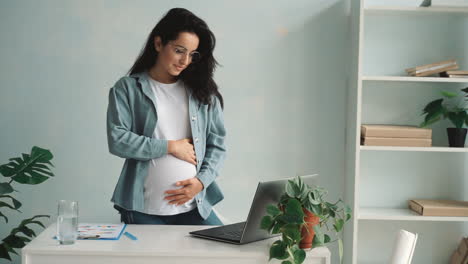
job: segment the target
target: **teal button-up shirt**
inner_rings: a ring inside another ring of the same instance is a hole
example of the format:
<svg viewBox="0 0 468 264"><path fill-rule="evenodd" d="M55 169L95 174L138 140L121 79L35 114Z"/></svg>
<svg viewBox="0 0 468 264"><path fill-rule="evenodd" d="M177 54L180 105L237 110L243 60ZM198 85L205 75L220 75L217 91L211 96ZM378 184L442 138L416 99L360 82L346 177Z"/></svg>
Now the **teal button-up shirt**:
<svg viewBox="0 0 468 264"><path fill-rule="evenodd" d="M152 138L157 123L156 100L150 86L148 73L144 72L121 78L110 90L107 114L107 133L108 145L110 153L126 159L111 200L116 206L124 209L144 212L144 183L148 173L148 166L151 159L155 159L167 154L168 140ZM197 178L203 183L204 188L195 198L200 215L206 219L211 212L213 206L224 198L222 193L215 180L224 161L226 152L225 141L226 132L224 125L223 112L219 101L216 96L212 97L213 104L209 107L198 102L187 89L189 100L189 115L193 142L197 159Z"/></svg>

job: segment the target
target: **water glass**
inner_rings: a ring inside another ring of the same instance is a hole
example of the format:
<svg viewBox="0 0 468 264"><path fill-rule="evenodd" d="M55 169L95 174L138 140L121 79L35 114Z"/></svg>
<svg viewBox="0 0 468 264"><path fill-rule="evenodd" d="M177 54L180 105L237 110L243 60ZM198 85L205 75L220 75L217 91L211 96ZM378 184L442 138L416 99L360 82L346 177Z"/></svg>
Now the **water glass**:
<svg viewBox="0 0 468 264"><path fill-rule="evenodd" d="M78 201L60 200L58 204L57 225L57 239L61 245L67 245L74 244L77 238L78 230Z"/></svg>

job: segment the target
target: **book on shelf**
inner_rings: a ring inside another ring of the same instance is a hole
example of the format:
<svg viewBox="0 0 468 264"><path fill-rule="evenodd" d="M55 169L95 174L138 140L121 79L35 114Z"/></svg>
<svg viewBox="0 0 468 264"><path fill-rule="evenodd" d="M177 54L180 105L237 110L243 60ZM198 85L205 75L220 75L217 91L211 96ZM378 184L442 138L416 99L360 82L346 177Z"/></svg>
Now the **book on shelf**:
<svg viewBox="0 0 468 264"><path fill-rule="evenodd" d="M437 71L441 72L445 71L449 71L452 70L448 68L457 67L458 69L458 65L456 62L452 62L452 63L443 64L439 64L423 68L419 69L406 69L406 71L408 74L413 75L424 73L432 71Z"/></svg>
<svg viewBox="0 0 468 264"><path fill-rule="evenodd" d="M411 210L421 215L426 216L443 216L464 217L468 217L468 201L444 200L419 199L418 199L408 200L408 205Z"/></svg>
<svg viewBox="0 0 468 264"><path fill-rule="evenodd" d="M468 78L468 75L461 75L449 74L448 77L451 78Z"/></svg>
<svg viewBox="0 0 468 264"><path fill-rule="evenodd" d="M438 73L440 77L457 78L467 78L468 76L468 71L445 71L445 72Z"/></svg>
<svg viewBox="0 0 468 264"><path fill-rule="evenodd" d="M372 137L395 138L419 138L432 139L432 129L426 128L420 128L415 126L403 125L387 125L369 124L361 125L361 137Z"/></svg>
<svg viewBox="0 0 468 264"><path fill-rule="evenodd" d="M453 253L450 260L450 264L467 264L468 262L468 237L466 238L462 238L460 243L459 243L458 247Z"/></svg>
<svg viewBox="0 0 468 264"><path fill-rule="evenodd" d="M468 71L447 71L446 73L449 75L468 75Z"/></svg>
<svg viewBox="0 0 468 264"><path fill-rule="evenodd" d="M411 147L431 147L432 145L432 139L426 138L396 138L374 137L362 137L361 140L361 145L366 146L388 146Z"/></svg>
<svg viewBox="0 0 468 264"><path fill-rule="evenodd" d="M458 69L458 65L455 65L451 66L435 67L429 70L425 71L412 72L408 73L410 76L419 77L423 77L432 75L440 73L445 71L450 70Z"/></svg>
<svg viewBox="0 0 468 264"><path fill-rule="evenodd" d="M407 72L410 72L420 70L424 70L435 66L446 65L450 65L457 64L456 60L452 59L451 60L447 60L436 62L435 63L422 65L411 68L406 69Z"/></svg>
<svg viewBox="0 0 468 264"><path fill-rule="evenodd" d="M442 61L431 64L428 64L415 67L406 69L405 71L410 75L412 76L421 77L427 76L451 70L455 70L458 69L458 65L456 61L457 60L445 60L447 61Z"/></svg>

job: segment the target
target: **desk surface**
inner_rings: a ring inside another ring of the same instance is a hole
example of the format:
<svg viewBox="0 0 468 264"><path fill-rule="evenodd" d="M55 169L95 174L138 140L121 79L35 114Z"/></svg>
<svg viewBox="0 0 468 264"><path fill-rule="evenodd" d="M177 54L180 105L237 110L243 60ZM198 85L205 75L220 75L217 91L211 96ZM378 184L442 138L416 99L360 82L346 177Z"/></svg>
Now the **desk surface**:
<svg viewBox="0 0 468 264"><path fill-rule="evenodd" d="M31 261L33 255L47 255L51 256L55 255L84 256L114 256L165 257L198 258L196 257L228 258L246 258L263 259L268 260L269 246L278 238L273 238L242 245L236 245L198 238L192 237L188 233L195 230L210 228L210 226L178 226L156 225L128 225L125 230L136 236L138 240L134 241L123 235L119 240L78 240L74 245L59 245L57 241L52 238L55 234L56 230L56 225L52 224L37 237L22 249L23 259L23 263L39 263ZM307 255L323 259L330 259L330 252L326 247L312 249Z"/></svg>

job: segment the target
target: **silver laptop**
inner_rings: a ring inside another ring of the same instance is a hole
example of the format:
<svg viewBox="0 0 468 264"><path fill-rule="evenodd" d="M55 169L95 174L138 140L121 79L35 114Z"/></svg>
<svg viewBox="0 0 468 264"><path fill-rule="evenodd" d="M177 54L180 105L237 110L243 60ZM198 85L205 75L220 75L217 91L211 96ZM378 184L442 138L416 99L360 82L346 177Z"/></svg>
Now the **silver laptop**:
<svg viewBox="0 0 468 264"><path fill-rule="evenodd" d="M236 244L244 244L276 236L280 234L269 234L267 230L260 229L261 218L266 215L266 207L270 204L277 204L285 190L285 186L288 180L291 180L295 178L287 178L279 180L263 182L259 182L248 216L246 221L238 223L212 228L195 231L188 233L193 236L203 238ZM316 183L317 174L312 175L301 176L302 180L309 185L315 185Z"/></svg>

